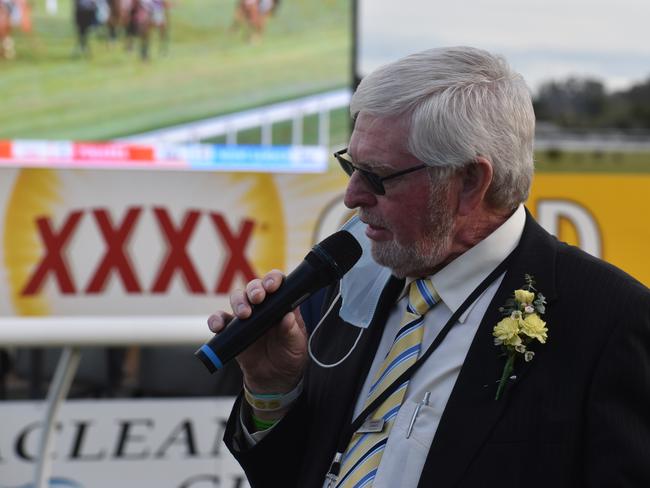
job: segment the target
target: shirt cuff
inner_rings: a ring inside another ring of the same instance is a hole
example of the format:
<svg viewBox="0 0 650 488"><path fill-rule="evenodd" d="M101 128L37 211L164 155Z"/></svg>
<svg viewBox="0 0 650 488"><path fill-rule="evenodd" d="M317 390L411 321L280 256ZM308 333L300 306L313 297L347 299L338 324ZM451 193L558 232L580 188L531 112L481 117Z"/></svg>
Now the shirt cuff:
<svg viewBox="0 0 650 488"><path fill-rule="evenodd" d="M279 419L277 423L269 428L252 433L250 433L246 425L246 418L252 416L252 407L245 397L244 400L241 404L239 414L239 419L240 425L247 448L252 448L269 434L282 419ZM303 381L302 379L293 390L285 395L285 398L290 401L284 403L283 407L289 406L295 402L302 392L303 388Z"/></svg>
<svg viewBox="0 0 650 488"><path fill-rule="evenodd" d="M271 431L277 424L266 429L261 431L250 433L246 425L245 419L247 415L248 416L252 415L249 404L248 406L245 402L242 402L240 409L239 416L240 426L243 434L243 438L245 442L247 448L252 448L271 432Z"/></svg>

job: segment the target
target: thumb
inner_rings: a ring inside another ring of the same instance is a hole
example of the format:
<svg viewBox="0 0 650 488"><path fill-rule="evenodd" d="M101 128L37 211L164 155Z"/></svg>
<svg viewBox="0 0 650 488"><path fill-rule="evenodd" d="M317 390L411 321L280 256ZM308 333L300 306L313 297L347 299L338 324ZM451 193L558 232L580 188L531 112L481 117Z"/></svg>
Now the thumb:
<svg viewBox="0 0 650 488"><path fill-rule="evenodd" d="M299 307L292 312L288 313L281 322L279 327L283 342L288 351L296 355L302 355L305 353L306 347L307 334L303 318L300 313Z"/></svg>

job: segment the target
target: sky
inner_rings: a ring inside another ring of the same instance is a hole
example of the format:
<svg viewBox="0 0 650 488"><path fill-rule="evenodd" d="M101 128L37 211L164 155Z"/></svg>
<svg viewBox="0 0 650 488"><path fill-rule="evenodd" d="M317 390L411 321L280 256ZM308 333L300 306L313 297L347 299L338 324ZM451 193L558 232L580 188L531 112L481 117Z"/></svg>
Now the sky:
<svg viewBox="0 0 650 488"><path fill-rule="evenodd" d="M570 76L591 77L601 79L609 91L621 89L650 78L650 0L482 0L459 0L442 2L434 0L359 0L358 64L361 75L380 65L410 53L431 47L466 45L478 47L503 55L517 71L523 74L532 90L536 91L540 84L550 79L565 79Z"/></svg>

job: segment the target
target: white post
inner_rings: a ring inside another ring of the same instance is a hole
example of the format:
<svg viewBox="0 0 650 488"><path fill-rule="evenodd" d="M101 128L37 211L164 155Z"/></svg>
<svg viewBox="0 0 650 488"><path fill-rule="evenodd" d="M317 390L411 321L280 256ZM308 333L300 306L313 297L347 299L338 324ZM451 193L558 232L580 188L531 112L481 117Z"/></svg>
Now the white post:
<svg viewBox="0 0 650 488"><path fill-rule="evenodd" d="M56 15L58 11L58 4L57 0L46 0L46 10L48 14L52 15Z"/></svg>
<svg viewBox="0 0 650 488"><path fill-rule="evenodd" d="M53 378L48 391L45 417L42 428L42 433L39 448L39 455L36 468L34 488L47 488L49 485L49 478L51 471L52 456L51 452L52 436L59 407L67 395L78 366L80 358L80 352L78 347L65 347L62 352Z"/></svg>
<svg viewBox="0 0 650 488"><path fill-rule="evenodd" d="M303 115L300 111L294 115L292 122L292 138L291 136L292 145L303 145Z"/></svg>
<svg viewBox="0 0 650 488"><path fill-rule="evenodd" d="M261 146L268 146L272 145L272 121L266 119L261 127Z"/></svg>
<svg viewBox="0 0 650 488"><path fill-rule="evenodd" d="M330 125L330 113L328 109L324 109L319 112L318 121L318 145L324 147L329 147L330 139L329 141Z"/></svg>

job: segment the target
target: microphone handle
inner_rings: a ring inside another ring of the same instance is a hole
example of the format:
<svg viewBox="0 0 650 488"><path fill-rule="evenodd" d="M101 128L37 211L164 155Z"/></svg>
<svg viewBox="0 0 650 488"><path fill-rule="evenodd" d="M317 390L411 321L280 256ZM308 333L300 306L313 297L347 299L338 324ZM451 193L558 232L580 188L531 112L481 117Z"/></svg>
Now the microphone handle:
<svg viewBox="0 0 650 488"><path fill-rule="evenodd" d="M195 354L211 373L221 368L260 337L270 328L278 323L289 312L293 310L318 289L325 285L319 278L319 273L305 260L292 272L287 276L278 290L268 295L262 303L252 306L252 314L246 319L234 318L224 330L198 349Z"/></svg>

